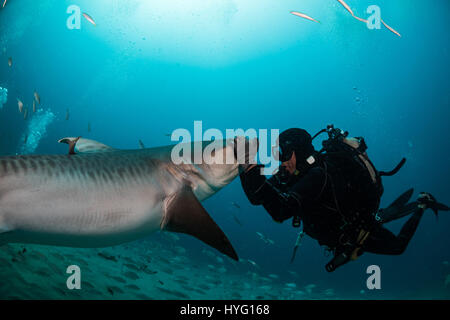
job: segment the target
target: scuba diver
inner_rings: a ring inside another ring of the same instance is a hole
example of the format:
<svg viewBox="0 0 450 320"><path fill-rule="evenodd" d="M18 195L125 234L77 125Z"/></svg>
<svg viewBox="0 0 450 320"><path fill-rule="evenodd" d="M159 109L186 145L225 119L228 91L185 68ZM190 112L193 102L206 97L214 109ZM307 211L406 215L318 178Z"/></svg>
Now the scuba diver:
<svg viewBox="0 0 450 320"><path fill-rule="evenodd" d="M377 171L366 153L367 147L363 138L349 138L348 133L329 125L313 137L305 130L296 128L288 129L279 135L279 158L281 165L276 173L268 180L261 172L263 165L247 164L240 165L240 178L243 189L250 202L254 205L262 205L276 222L282 222L292 218L293 227L303 227L297 240L292 261L301 238L305 234L317 240L321 246L326 246L333 254L333 258L326 266L326 270L330 272L367 252L378 254L399 255L404 252L415 232L425 210L430 208L437 215L439 211L448 211L449 207L439 203L431 194L424 192L419 194L417 201L408 203L413 193L413 188L407 191L385 209L379 209L380 199L383 193L382 176L391 176L397 173L407 159L403 159L391 172ZM411 214L397 236L384 227L383 224ZM322 142L323 149L316 152L311 141L321 133L328 133L328 139Z"/></svg>

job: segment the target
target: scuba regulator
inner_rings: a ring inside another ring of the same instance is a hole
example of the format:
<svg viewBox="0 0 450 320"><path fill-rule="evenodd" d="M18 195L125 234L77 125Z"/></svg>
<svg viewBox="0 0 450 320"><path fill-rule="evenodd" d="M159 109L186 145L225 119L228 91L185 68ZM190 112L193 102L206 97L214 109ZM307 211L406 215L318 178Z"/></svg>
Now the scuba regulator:
<svg viewBox="0 0 450 320"><path fill-rule="evenodd" d="M288 183L291 177L291 176L286 167L284 166L280 166L276 175L275 176L277 179L279 184L284 186L285 185Z"/></svg>
<svg viewBox="0 0 450 320"><path fill-rule="evenodd" d="M333 124L329 124L326 128L321 130L313 136L313 140L322 133L327 132L329 140L324 140L322 143L323 148L318 153L323 153L324 151L333 152L336 148L336 143L339 143L339 150L343 147L356 149L359 153L363 153L367 150L367 146L365 142L364 138L360 137L348 138L349 133L348 131L344 131L338 128L335 128Z"/></svg>

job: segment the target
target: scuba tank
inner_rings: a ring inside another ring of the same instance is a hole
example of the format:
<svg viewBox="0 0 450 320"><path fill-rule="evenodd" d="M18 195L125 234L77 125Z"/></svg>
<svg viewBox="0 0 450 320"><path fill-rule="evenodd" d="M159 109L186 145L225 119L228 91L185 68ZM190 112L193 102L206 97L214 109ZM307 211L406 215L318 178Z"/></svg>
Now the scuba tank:
<svg viewBox="0 0 450 320"><path fill-rule="evenodd" d="M375 168L368 158L366 151L368 147L362 137L348 138L349 133L340 129L335 128L333 124L329 124L326 128L321 130L312 137L312 141L321 134L327 132L329 139L322 142L323 147L319 154L326 152L329 153L331 152L350 151L350 153L357 153L360 158L364 163L370 173L373 181L377 173L380 177L383 176L393 176L402 168L406 161L406 158L402 158L402 159L393 170L389 171L381 171L377 172ZM343 149L343 144L348 145L351 149L347 148Z"/></svg>
<svg viewBox="0 0 450 320"><path fill-rule="evenodd" d="M340 266L352 260L356 260L362 253L361 248L368 237L372 228L377 222L374 215L377 213L383 189L381 178L383 176L391 176L397 173L407 160L404 157L394 169L388 172L381 171L377 171L375 167L370 160L366 152L367 148L364 138L360 137L352 138L348 137L348 132L334 127L334 125L329 125L324 129L320 130L317 134L313 136L313 139L322 133L328 133L328 139L322 142L323 148L317 153L327 160L336 163L335 167L335 171L342 175L350 186L348 191L356 195L356 201L361 201L357 207L358 212L342 212L339 207L337 200L336 191L333 186L333 191L336 202L336 208L343 218L345 224L341 227L342 233L340 239L340 245L334 249L335 253L334 257L326 266L326 271L331 272ZM352 172L343 174L347 170Z"/></svg>
<svg viewBox="0 0 450 320"><path fill-rule="evenodd" d="M374 213L378 211L380 200L384 190L381 178L383 176L391 176L397 173L407 160L404 157L393 170L388 172L377 170L369 158L366 152L368 148L363 137L349 137L348 131L344 131L335 127L331 124L314 135L313 139L322 133L326 132L329 138L321 143L323 147L316 155L329 164L330 171L338 176L345 181L347 192L354 195L358 211ZM333 190L340 192L345 192L345 190Z"/></svg>

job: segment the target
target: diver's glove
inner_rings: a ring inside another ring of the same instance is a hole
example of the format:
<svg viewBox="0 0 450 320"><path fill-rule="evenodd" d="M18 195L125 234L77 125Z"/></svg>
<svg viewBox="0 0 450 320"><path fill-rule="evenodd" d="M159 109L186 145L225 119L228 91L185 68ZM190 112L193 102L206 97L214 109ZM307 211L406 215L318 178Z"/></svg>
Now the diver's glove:
<svg viewBox="0 0 450 320"><path fill-rule="evenodd" d="M418 207L424 210L429 208L430 209L434 212L437 217L438 215L438 211L449 211L450 209L449 207L443 204L437 202L434 196L433 196L429 193L425 192L421 192L419 195L417 202L418 202Z"/></svg>

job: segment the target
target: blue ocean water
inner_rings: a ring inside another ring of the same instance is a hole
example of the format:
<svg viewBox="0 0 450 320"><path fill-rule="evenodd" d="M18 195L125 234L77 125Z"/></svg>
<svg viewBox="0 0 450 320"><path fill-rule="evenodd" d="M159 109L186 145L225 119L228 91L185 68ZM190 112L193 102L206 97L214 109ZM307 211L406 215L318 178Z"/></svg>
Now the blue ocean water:
<svg viewBox="0 0 450 320"><path fill-rule="evenodd" d="M193 130L194 121L203 121L203 128L281 129L301 127L313 134L330 123L366 139L369 156L379 170L390 170L404 155L409 161L396 176L384 178L383 207L409 188L433 193L441 202L449 204L449 88L450 2L443 0L426 1L346 1L358 17L367 18L366 8L371 5L380 6L383 20L400 33L399 37L385 28L370 31L365 24L353 18L337 0L284 1L262 0L157 0L104 1L8 0L0 15L0 87L8 89L8 99L0 110L0 155L66 153L67 147L56 142L64 136L83 136L121 149L138 149L140 139L148 147L172 144L167 134L178 128ZM10 245L0 249L1 298L146 298L161 299L182 298L369 299L448 299L450 295L450 233L450 216L444 212L436 219L430 211L426 213L406 252L399 257L368 254L330 274L323 267L330 260L315 240L305 237L294 263L289 262L297 231L287 222L277 225L261 207L251 206L241 188L237 180L203 203L205 208L228 236L242 261L236 264L192 237L154 234L143 240L108 249L74 249L24 245ZM90 285L79 292L66 291L65 284L67 262L82 259ZM67 7L77 5L94 19L96 27L81 16L81 29L67 28ZM381 290L368 290L366 267L376 264L382 271ZM157 274L127 270L126 264L138 265L146 263ZM40 93L41 102L36 113L31 113L34 90ZM303 12L321 22L316 23L291 15L290 11ZM17 99L22 100L29 113L27 120L17 107ZM391 222L388 229L398 232L405 220ZM273 244L262 241L257 232L273 240ZM117 262L101 256L117 257Z"/></svg>

